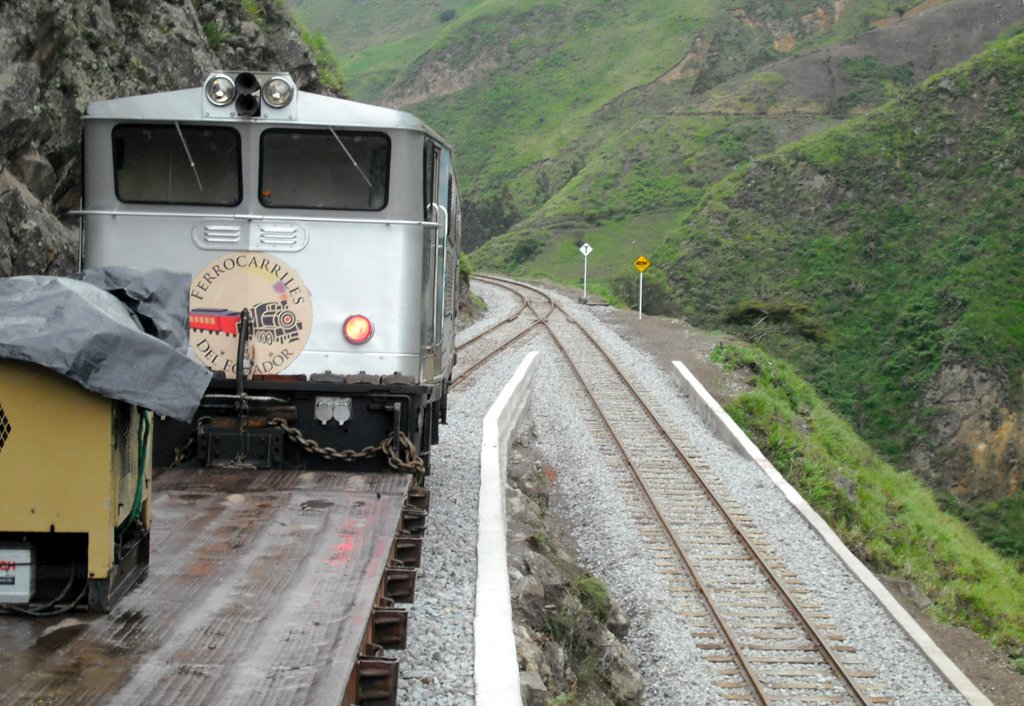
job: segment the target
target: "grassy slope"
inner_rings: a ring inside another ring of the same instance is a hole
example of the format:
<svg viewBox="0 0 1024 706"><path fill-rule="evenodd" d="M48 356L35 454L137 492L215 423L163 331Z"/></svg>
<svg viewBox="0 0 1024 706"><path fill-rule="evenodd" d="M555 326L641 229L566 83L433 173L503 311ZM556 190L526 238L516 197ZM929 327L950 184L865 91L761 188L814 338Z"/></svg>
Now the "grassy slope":
<svg viewBox="0 0 1024 706"><path fill-rule="evenodd" d="M943 361L964 357L1015 385L1024 365L1024 217L1019 206L1024 198L1022 131L1024 127L1024 34L930 80L922 88L870 115L786 148L751 165L715 186L684 226L683 239L660 253L683 312L704 325L718 324L731 308L798 313L821 336L814 342L795 334L793 322L762 323L756 331L763 343L792 360L877 447L899 458L918 437L927 421L921 413L908 427L906 410L920 410L921 396ZM699 301L685 295L700 290Z"/></svg>
<svg viewBox="0 0 1024 706"><path fill-rule="evenodd" d="M967 525L940 510L931 491L919 479L884 462L791 369L755 349L735 346L717 350L714 357L728 366L743 366L755 371L755 389L738 397L727 409L793 485L833 527L851 549L876 571L910 580L932 600L930 611L940 621L969 627L1017 658L1018 667L1024 670L1024 578L1014 564L983 544Z"/></svg>
<svg viewBox="0 0 1024 706"><path fill-rule="evenodd" d="M506 43L510 59L486 79L458 93L416 105L413 110L425 116L459 146L460 168L470 193L492 191L510 184L521 210L540 204L554 193L584 164L585 154L576 144L587 135L590 118L609 102L638 83L651 81L678 59L701 26L708 2L696 2L679 11L666 2L613 2L597 4L582 0L521 3L492 1L465 20L455 45L436 49L460 54L458 43L474 36L489 36Z"/></svg>
<svg viewBox="0 0 1024 706"><path fill-rule="evenodd" d="M447 30L451 20L445 21L443 13L454 12L457 18L486 0L429 0L425 2L398 2L355 0L286 0L294 9L295 16L306 26L323 35L349 78L348 90L356 100L374 102L399 73L425 51L437 35Z"/></svg>

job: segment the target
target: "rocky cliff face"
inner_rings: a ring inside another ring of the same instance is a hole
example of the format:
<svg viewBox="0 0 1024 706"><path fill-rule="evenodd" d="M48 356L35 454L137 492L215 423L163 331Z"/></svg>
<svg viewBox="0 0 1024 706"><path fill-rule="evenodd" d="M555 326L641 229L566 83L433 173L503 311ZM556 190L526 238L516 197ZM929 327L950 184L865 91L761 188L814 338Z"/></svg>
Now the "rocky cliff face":
<svg viewBox="0 0 1024 706"><path fill-rule="evenodd" d="M913 450L911 460L915 468L925 476L933 486L949 490L966 501L993 501L1021 490L1024 455L1024 427L1021 423L1021 409L1013 394L1007 392L1014 387L1009 380L1001 380L998 375L971 366L965 362L951 360L946 362L927 392L925 402L930 418L930 432Z"/></svg>
<svg viewBox="0 0 1024 706"><path fill-rule="evenodd" d="M323 91L314 57L284 6L275 0L1 0L0 5L0 276L34 273L65 274L76 269L78 252L77 220L67 212L78 205L81 191L80 146L81 116L87 104L95 100L196 86L214 69L288 70L303 90Z"/></svg>

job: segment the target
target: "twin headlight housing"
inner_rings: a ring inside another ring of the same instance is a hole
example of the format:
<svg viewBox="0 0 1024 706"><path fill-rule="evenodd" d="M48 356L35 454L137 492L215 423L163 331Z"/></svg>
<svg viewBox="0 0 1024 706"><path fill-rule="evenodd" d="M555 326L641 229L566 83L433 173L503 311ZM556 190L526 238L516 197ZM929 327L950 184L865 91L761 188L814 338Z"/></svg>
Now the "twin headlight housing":
<svg viewBox="0 0 1024 706"><path fill-rule="evenodd" d="M216 72L209 75L204 85L204 116L232 118L241 117L257 117L294 119L294 112L296 89L294 82L288 74L257 73L247 72L232 74L225 72Z"/></svg>

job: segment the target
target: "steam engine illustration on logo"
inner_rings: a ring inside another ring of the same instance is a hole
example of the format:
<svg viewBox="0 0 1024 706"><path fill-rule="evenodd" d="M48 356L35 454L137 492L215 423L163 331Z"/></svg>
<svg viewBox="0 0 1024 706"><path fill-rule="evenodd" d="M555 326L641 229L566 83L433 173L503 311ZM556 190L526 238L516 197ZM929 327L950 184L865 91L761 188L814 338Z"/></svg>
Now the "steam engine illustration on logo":
<svg viewBox="0 0 1024 706"><path fill-rule="evenodd" d="M302 324L293 312L280 302L271 301L258 304L247 309L253 329L253 337L257 342L265 344L294 342L299 340ZM230 336L238 336L242 312L225 309L214 309L200 308L189 311L189 330L226 334Z"/></svg>
<svg viewBox="0 0 1024 706"><path fill-rule="evenodd" d="M190 351L215 374L192 425L160 420L155 430L154 463L171 463L187 448L203 465L234 464L261 467L373 470L396 463L385 449L399 447L426 466L445 415L455 356L455 321L461 233L460 196L451 147L431 128L410 113L302 91L286 73L214 71L199 87L94 102L84 116L83 142L86 188L82 208L82 267L160 268L189 274L188 313ZM378 447L375 457L319 454L315 448L357 452Z"/></svg>

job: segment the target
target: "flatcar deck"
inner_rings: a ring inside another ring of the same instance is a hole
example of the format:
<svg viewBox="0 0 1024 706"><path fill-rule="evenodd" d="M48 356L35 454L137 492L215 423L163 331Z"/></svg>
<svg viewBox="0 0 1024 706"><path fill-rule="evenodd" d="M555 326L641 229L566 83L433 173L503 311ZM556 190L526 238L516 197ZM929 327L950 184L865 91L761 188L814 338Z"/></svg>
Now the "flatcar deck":
<svg viewBox="0 0 1024 706"><path fill-rule="evenodd" d="M280 471L174 470L159 474L154 484L150 566L147 578L116 605L110 615L72 614L60 619L35 620L0 616L0 703L93 704L322 704L347 702L344 691L369 631L375 593L382 584L411 481L408 475Z"/></svg>

